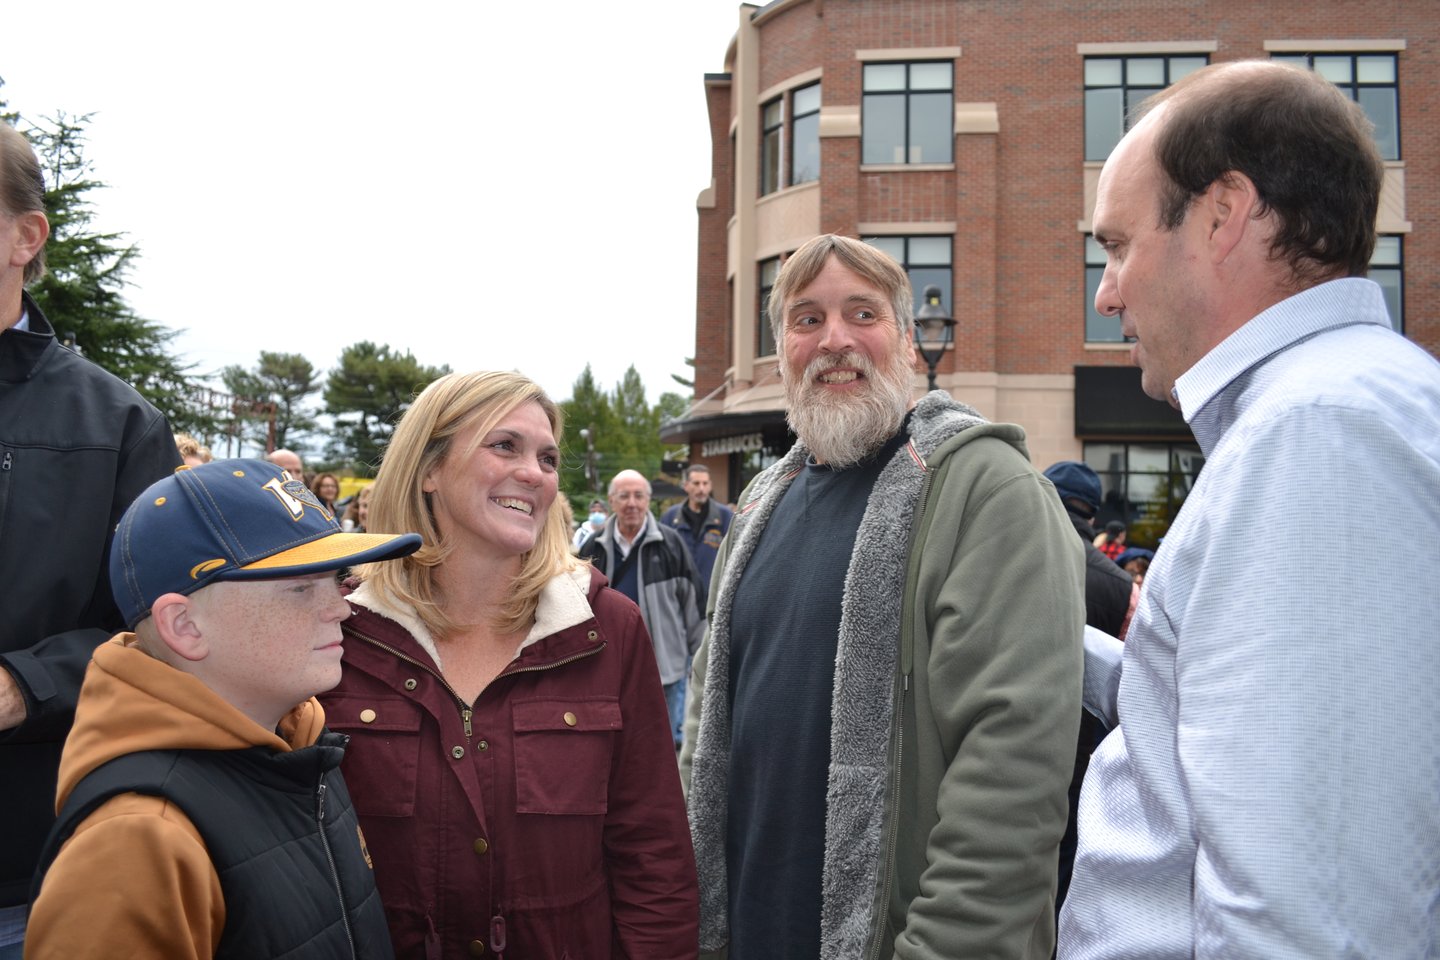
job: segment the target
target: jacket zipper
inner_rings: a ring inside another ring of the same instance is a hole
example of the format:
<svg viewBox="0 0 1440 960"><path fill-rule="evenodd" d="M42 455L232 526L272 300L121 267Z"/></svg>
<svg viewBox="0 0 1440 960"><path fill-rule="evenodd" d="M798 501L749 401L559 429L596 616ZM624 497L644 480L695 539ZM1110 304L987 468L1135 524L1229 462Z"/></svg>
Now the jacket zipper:
<svg viewBox="0 0 1440 960"><path fill-rule="evenodd" d="M441 684L455 701L459 708L467 743L472 737L472 726L473 710L445 679L440 673L428 665L409 656L386 643L352 628L346 627L347 632L430 674ZM558 667L595 654L604 649L606 643L602 641L597 647L551 663L501 672L497 678L524 672L538 672Z"/></svg>
<svg viewBox="0 0 1440 960"><path fill-rule="evenodd" d="M334 883L342 914L342 920L352 958L357 958L354 937L349 918L341 882L325 828L324 816L325 796L327 788L322 775L317 788L317 798L316 817L322 843Z"/></svg>
<svg viewBox="0 0 1440 960"><path fill-rule="evenodd" d="M890 784L890 818L885 857L881 865L882 878L873 938L867 956L871 960L878 960L887 930L890 890L893 879L893 865L898 844L898 828L901 776L903 760L903 719L907 699L913 652L907 648L906 637L913 635L915 616L915 599L907 588L901 623L899 662L901 684L892 720L895 725L894 748L895 762ZM907 548L907 557L913 557L921 523L925 518L934 472L927 470L923 477L921 495L912 521ZM910 572L907 565L906 580L910 579Z"/></svg>

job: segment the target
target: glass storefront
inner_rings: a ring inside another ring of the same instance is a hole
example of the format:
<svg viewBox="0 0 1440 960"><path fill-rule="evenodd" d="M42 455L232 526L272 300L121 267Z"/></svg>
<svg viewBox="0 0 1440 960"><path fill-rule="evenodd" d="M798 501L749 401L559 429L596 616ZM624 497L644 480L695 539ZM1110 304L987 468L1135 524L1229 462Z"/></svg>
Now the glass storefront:
<svg viewBox="0 0 1440 960"><path fill-rule="evenodd" d="M1103 502L1094 523L1098 531L1110 520L1120 520L1128 525L1127 541L1130 545L1154 549L1175 518L1198 477L1205 459L1198 446L1192 443L1085 442L1084 459L1101 478Z"/></svg>

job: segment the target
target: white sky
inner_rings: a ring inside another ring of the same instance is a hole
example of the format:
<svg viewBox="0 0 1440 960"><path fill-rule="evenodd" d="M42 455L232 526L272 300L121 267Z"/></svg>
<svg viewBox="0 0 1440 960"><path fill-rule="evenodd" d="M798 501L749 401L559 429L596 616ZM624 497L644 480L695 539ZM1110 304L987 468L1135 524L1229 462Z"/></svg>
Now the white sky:
<svg viewBox="0 0 1440 960"><path fill-rule="evenodd" d="M94 112L87 157L108 189L93 193L102 229L124 231L142 250L127 299L140 315L182 332L177 351L207 373L232 362L252 367L262 349L305 354L318 369L332 368L343 346L364 339L412 351L421 362L465 369L518 368L563 400L587 361L607 388L634 362L652 399L675 385L693 351L697 194L710 183L710 144L702 75L719 71L738 22L739 0L642 0L630 3L333 2L167 3L82 0L57 4L9 3L0 21L0 96L25 117Z"/></svg>

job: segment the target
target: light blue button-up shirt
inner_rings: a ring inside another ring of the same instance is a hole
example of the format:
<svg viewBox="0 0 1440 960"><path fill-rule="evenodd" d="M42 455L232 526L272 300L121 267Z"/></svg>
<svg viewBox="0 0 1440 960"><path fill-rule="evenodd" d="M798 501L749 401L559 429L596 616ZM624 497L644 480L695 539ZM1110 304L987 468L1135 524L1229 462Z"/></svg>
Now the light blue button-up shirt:
<svg viewBox="0 0 1440 960"><path fill-rule="evenodd" d="M1380 289L1367 280L1341 279L1312 288L1259 314L1178 379L1175 396L1208 460L1154 561L1126 642L1118 698L1121 725L1092 757L1079 808L1079 852L1061 921L1060 958L1428 957L1440 951L1440 504L1440 363L1390 328Z"/></svg>

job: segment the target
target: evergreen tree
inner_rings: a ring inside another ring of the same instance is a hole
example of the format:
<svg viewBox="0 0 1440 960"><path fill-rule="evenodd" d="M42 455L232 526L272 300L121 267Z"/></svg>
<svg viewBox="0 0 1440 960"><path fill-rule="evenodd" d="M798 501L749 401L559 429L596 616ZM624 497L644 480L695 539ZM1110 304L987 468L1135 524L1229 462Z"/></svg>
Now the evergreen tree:
<svg viewBox="0 0 1440 960"><path fill-rule="evenodd" d="M209 436L218 431L216 417L199 402L190 366L177 359L172 345L176 332L135 314L123 297L127 276L139 254L137 246L126 242L122 233L94 231L91 194L105 185L94 177L84 152L89 114L75 117L61 113L22 130L35 147L46 179L45 206L52 233L46 246L47 274L28 289L62 340L73 343L86 357L130 384L165 414L173 429Z"/></svg>
<svg viewBox="0 0 1440 960"><path fill-rule="evenodd" d="M564 413L564 435L561 442L562 453L561 488L571 499L578 516L588 513L588 501L598 493L602 496L608 482L606 471L611 462L604 451L606 440L615 435L614 418L609 399L596 382L589 363L573 385L571 398L560 403ZM593 467L595 475L593 484L586 476L587 464ZM580 433L583 429L590 433L590 442ZM589 443L595 443L593 455ZM610 474L615 473L618 467L610 470Z"/></svg>
<svg viewBox="0 0 1440 960"><path fill-rule="evenodd" d="M321 375L304 355L261 351L257 365L250 371L238 365L226 366L220 374L227 390L236 397L275 404L275 443L277 447L291 447L302 437L316 429L317 421L304 407L304 399L319 390ZM251 421L251 426L244 431L252 440L264 444L268 431L268 423Z"/></svg>
<svg viewBox="0 0 1440 960"><path fill-rule="evenodd" d="M613 391L601 391L588 364L573 386L571 398L561 404L565 414L565 433L562 443L561 487L580 516L596 491L603 497L611 478L622 469L635 469L650 479L658 478L666 450L658 434L662 420L681 414L689 406L685 398L673 392L663 393L653 407L648 403L643 383L634 366L629 367ZM585 470L589 449L586 440L580 433L583 428L591 432L598 485L593 487L586 481Z"/></svg>
<svg viewBox="0 0 1440 960"><path fill-rule="evenodd" d="M358 474L372 477L397 420L424 387L450 371L448 365L430 367L420 364L409 352L399 353L387 346L363 341L345 348L336 367L329 374L323 393L324 409L336 418L336 431L326 452L331 458L350 462Z"/></svg>

